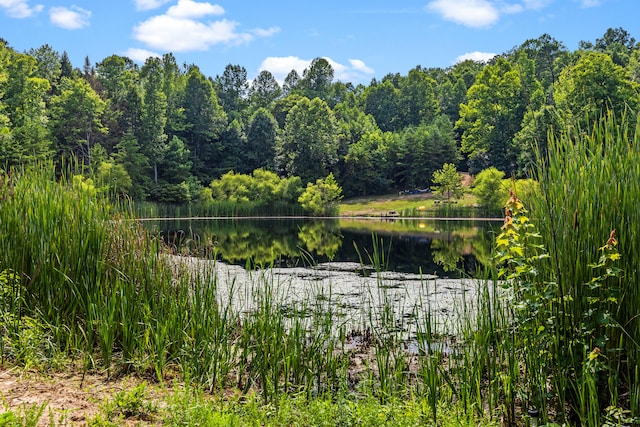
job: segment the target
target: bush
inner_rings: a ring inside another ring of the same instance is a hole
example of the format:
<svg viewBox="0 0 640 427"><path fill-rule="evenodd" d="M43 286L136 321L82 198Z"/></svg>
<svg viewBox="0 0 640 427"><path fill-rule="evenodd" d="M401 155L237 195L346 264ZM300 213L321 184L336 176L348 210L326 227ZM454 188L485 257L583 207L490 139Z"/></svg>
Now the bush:
<svg viewBox="0 0 640 427"><path fill-rule="evenodd" d="M298 200L304 210L312 215L329 216L336 214L338 209L338 204L342 197L342 190L331 172L325 179L318 179L315 184L309 183L304 191Z"/></svg>
<svg viewBox="0 0 640 427"><path fill-rule="evenodd" d="M498 211L502 209L506 196L506 189L503 184L504 173L494 167L490 167L479 172L474 181L473 186L473 194L477 196L481 205L486 208L491 210Z"/></svg>

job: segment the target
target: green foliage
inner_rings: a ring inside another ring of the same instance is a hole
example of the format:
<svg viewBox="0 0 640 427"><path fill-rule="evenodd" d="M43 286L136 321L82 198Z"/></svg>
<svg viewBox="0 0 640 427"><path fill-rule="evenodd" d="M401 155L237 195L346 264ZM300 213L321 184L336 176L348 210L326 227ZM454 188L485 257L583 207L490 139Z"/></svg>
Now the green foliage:
<svg viewBox="0 0 640 427"><path fill-rule="evenodd" d="M463 132L461 143L462 152L469 155L471 173L493 166L508 173L514 172L514 167L518 156L512 145L512 139L518 131L532 92L528 86L536 86L536 82L529 83L524 65L509 62L500 57L494 64L486 66L478 75L475 82L469 89L467 95L468 101L460 106L460 117L455 126Z"/></svg>
<svg viewBox="0 0 640 427"><path fill-rule="evenodd" d="M617 402L608 400L618 394L618 380L613 383L607 380L614 372L620 356L619 341L622 326L615 319L623 294L620 282L623 272L617 265L620 258L615 230L611 232L608 240L600 249L601 254L598 262L590 265L591 276L572 296L565 293L556 271L550 269L551 257L542 244L542 236L531 222L521 201L512 193L506 205L506 218L500 234L496 239L496 257L499 267L498 277L502 279L503 286L511 291L513 301L515 349L525 368L521 392L531 406L541 408L546 419L549 407L557 398L560 409L569 404L583 425L601 425L604 408Z"/></svg>
<svg viewBox="0 0 640 427"><path fill-rule="evenodd" d="M338 160L338 143L337 126L334 114L325 102L318 97L311 100L302 97L287 115L284 131L278 151L278 165L290 176L299 176L306 184L327 175Z"/></svg>
<svg viewBox="0 0 640 427"><path fill-rule="evenodd" d="M273 172L263 169L255 169L251 175L236 173L232 171L225 174L218 179L211 182L207 190L201 194L200 200L205 203L201 206L208 210L207 205L211 207L216 206L222 207L223 203L229 204L231 211L224 215L236 215L240 211L248 213L266 215L282 212L295 211L298 204L298 198L303 190L301 181L299 177L281 178Z"/></svg>
<svg viewBox="0 0 640 427"><path fill-rule="evenodd" d="M100 135L108 133L108 129L103 126L102 119L106 104L85 79L63 79L60 86L60 94L51 98L51 131L58 154L67 157L77 157L89 163L93 146Z"/></svg>
<svg viewBox="0 0 640 427"><path fill-rule="evenodd" d="M365 133L358 141L350 145L344 160L344 170L342 174L343 187L346 194L351 196L360 195L381 194L389 191L391 185L390 172L389 152L391 144L392 134L376 131Z"/></svg>
<svg viewBox="0 0 640 427"><path fill-rule="evenodd" d="M309 183L304 191L300 196L298 200L304 210L313 215L324 216L329 216L337 214L338 210L338 204L342 197L342 190L331 172L326 178L316 180L315 184Z"/></svg>
<svg viewBox="0 0 640 427"><path fill-rule="evenodd" d="M35 404L29 405L25 405L19 410L11 410L6 408L4 412L0 414L0 427L36 427L40 425L42 416L47 406L46 402L40 405Z"/></svg>
<svg viewBox="0 0 640 427"><path fill-rule="evenodd" d="M107 415L111 418L115 417L120 418L136 418L148 421L149 417L158 410L146 399L146 383L143 382L129 390L125 390L118 392L105 404Z"/></svg>
<svg viewBox="0 0 640 427"><path fill-rule="evenodd" d="M554 90L554 96L558 113L571 125L588 130L592 121L597 119L609 112L619 118L623 115L626 109L636 110L639 104L637 83L630 81L627 70L613 62L610 56L602 53L588 52L581 56L575 65L570 66L564 69Z"/></svg>
<svg viewBox="0 0 640 427"><path fill-rule="evenodd" d="M179 66L172 53L149 59L139 68L131 59L113 54L93 65L86 59L83 70L74 70L66 53L60 55L47 45L20 54L4 43L0 47L0 164L12 166L53 158L59 167L63 158L75 157L95 173L101 162L114 162L113 170L125 183L116 190L137 200L152 199L182 203L195 198L201 187L229 171L248 174L259 167L302 178L303 186L332 172L348 196L379 194L391 191L427 187L432 173L446 163L459 163L459 148L467 157L471 174L491 166L515 176L529 176L538 155L545 156L549 131L556 137L574 125L590 133L590 122L611 108L618 117L627 109L632 112L638 108L639 50L630 34L621 28L608 29L603 36L573 52L547 34L527 41L486 64L467 60L446 69L417 66L404 75L391 73L365 86L335 80L335 71L325 58L315 58L301 75L292 69L281 88L271 73L264 69L249 83L244 66L230 64L215 78L204 76L197 65ZM122 165L132 181L129 185L117 165ZM179 186L186 182L191 194L181 193ZM100 144L105 152L94 150ZM382 142L376 132L383 131Z"/></svg>
<svg viewBox="0 0 640 427"><path fill-rule="evenodd" d="M96 180L100 183L102 188L109 192L112 192L116 194L128 194L133 184L129 175L123 165L108 161L99 163Z"/></svg>
<svg viewBox="0 0 640 427"><path fill-rule="evenodd" d="M432 188L436 193L442 197L446 197L447 201L451 199L451 197L457 199L461 198L464 193L464 189L462 185L462 177L458 172L454 164L446 163L441 169L434 171L432 180L433 184Z"/></svg>
<svg viewBox="0 0 640 427"><path fill-rule="evenodd" d="M504 172L500 171L493 167L483 170L474 178L473 187L473 194L477 196L481 205L491 210L495 211L501 208L504 204L504 199L505 189L503 185Z"/></svg>

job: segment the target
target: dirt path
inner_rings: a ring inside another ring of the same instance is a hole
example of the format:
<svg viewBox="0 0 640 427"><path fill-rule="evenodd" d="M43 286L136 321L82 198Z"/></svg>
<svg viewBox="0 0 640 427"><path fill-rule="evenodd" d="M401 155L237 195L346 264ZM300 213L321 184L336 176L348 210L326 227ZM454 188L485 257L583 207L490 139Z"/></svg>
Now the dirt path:
<svg viewBox="0 0 640 427"><path fill-rule="evenodd" d="M83 377L82 372L70 372L45 374L12 369L0 368L0 397L3 403L3 407L0 412L12 411L17 415L21 416L26 408L46 406L38 424L47 427L52 420L55 425L87 425L87 421L99 414L104 401L122 390L130 389L140 383L139 379L127 377L115 380L108 379L106 374L89 374ZM147 389L152 395L152 388Z"/></svg>

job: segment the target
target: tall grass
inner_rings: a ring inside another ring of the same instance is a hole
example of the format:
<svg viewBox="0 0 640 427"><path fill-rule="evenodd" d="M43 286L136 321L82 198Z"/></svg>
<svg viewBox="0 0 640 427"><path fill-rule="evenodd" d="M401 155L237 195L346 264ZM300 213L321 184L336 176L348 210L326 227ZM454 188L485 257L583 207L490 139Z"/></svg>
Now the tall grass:
<svg viewBox="0 0 640 427"><path fill-rule="evenodd" d="M640 415L636 406L638 379L635 368L640 360L640 318L637 313L640 302L638 255L640 251L640 208L640 128L630 128L630 120L607 115L593 124L590 129L568 131L549 140L548 156L539 159L537 172L541 193L539 198L531 200L533 216L551 257L541 273L557 283L557 296L563 303L557 304L554 321L559 324L554 351L559 362L554 380L560 401L572 406L579 418L584 421L593 410L619 406L632 407L634 417ZM600 251L612 230L616 230L620 259L617 264L623 275L595 288L592 278L601 274L593 269L600 256ZM597 349L603 357L599 357L596 378L589 377L594 373L587 356ZM610 317L611 321L595 318L596 314ZM567 394L559 391L566 386ZM586 387L594 380L594 387ZM576 342L575 337L585 337Z"/></svg>

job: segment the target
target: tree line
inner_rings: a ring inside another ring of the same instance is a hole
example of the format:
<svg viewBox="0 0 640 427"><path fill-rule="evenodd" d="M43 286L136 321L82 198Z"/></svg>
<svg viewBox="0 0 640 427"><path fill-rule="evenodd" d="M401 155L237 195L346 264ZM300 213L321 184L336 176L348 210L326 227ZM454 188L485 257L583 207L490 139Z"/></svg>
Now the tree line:
<svg viewBox="0 0 640 427"><path fill-rule="evenodd" d="M0 168L49 159L61 168L78 163L99 186L141 200L184 202L216 194L216 181L225 176L273 173L283 179L300 178L301 187L331 176L349 198L431 186L434 173L448 163L474 174L492 167L509 176L525 176L534 157L545 152L548 135L576 128L588 133L593 120L606 111L635 120L640 100L640 46L624 28L609 29L594 42L581 42L578 49L570 52L563 43L546 34L526 41L484 63L466 60L448 68L413 67L406 75L389 74L366 85L337 81L328 60L316 57L301 75L293 69L281 84L265 69L249 82L244 66L229 64L219 76L208 77L194 64L179 65L172 54L149 58L140 67L127 57L112 55L94 64L86 57L82 68L74 68L65 52L60 54L48 45L17 53L5 39L0 39Z"/></svg>

